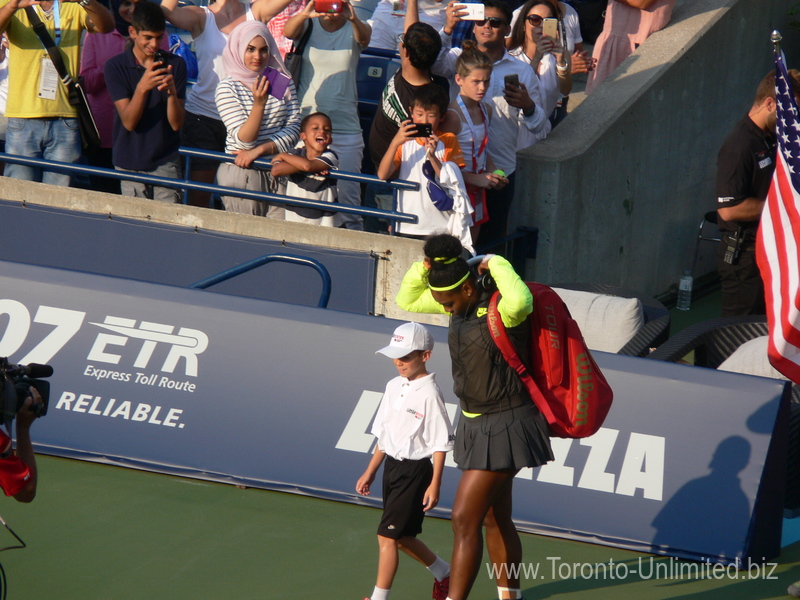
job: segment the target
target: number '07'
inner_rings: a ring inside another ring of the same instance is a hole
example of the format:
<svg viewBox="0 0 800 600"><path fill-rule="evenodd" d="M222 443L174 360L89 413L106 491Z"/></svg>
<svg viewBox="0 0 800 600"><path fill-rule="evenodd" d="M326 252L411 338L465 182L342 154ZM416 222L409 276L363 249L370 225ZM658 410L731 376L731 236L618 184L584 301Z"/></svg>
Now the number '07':
<svg viewBox="0 0 800 600"><path fill-rule="evenodd" d="M23 357L17 361L21 364L38 363L47 364L67 343L79 330L85 318L85 312L40 305L32 322L48 325L53 325L54 329L48 334ZM11 356L21 348L29 333L31 324L31 318L28 309L21 303L15 300L7 299L0 299L0 323L7 314L8 318L8 324L0 339L0 357Z"/></svg>

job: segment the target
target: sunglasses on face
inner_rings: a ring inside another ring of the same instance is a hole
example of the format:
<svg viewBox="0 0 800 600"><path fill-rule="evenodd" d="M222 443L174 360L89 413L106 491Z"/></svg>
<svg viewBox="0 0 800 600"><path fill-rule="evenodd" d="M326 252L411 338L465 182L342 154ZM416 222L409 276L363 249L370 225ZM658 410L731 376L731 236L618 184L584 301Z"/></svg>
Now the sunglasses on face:
<svg viewBox="0 0 800 600"><path fill-rule="evenodd" d="M525 19L531 26L536 27L540 26L542 23L544 18L538 15L532 14L533 15L528 15Z"/></svg>
<svg viewBox="0 0 800 600"><path fill-rule="evenodd" d="M477 20L474 22L477 27L483 27L488 22L490 26L495 29L498 29L505 25L505 23L501 18L491 17L486 19L481 20Z"/></svg>

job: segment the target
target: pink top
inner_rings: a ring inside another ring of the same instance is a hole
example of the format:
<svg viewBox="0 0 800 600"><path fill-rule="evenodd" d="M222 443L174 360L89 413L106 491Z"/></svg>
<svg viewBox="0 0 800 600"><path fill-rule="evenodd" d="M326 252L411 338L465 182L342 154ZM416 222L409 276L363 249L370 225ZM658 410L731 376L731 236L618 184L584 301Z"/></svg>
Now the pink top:
<svg viewBox="0 0 800 600"><path fill-rule="evenodd" d="M590 73L586 87L587 95L607 77L641 44L653 33L660 30L669 23L676 0L657 0L647 9L632 8L615 0L609 0L604 27L594 46L593 58L597 59L597 67Z"/></svg>
<svg viewBox="0 0 800 600"><path fill-rule="evenodd" d="M103 148L112 148L112 133L115 110L106 86L103 69L107 60L123 52L128 39L115 30L109 33L90 33L86 35L82 52L80 73L84 80L84 84L90 107L99 131ZM161 47L165 50L169 50L168 37L166 33L162 39Z"/></svg>

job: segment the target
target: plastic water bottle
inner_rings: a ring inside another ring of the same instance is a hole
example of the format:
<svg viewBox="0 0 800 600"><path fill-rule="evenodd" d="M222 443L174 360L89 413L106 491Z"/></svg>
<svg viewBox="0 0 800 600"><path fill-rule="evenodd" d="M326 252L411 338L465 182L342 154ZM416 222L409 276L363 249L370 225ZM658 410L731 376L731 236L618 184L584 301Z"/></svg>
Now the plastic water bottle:
<svg viewBox="0 0 800 600"><path fill-rule="evenodd" d="M677 301L676 308L680 310L690 310L693 282L693 278L690 271L686 270L681 278L679 282Z"/></svg>

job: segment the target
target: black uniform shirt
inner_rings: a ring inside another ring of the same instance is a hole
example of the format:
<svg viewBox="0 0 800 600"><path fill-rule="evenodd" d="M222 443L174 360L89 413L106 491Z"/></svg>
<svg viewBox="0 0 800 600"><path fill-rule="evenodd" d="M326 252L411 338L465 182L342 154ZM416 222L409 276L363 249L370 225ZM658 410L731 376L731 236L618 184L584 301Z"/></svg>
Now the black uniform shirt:
<svg viewBox="0 0 800 600"><path fill-rule="evenodd" d="M736 125L724 142L718 156L716 185L718 208L735 206L741 203L747 198L755 198L766 199L775 167L776 149L776 142L772 133L760 129L746 114ZM740 226L754 234L758 226L758 220L747 222L727 222L719 219L720 227L723 231L733 232Z"/></svg>

